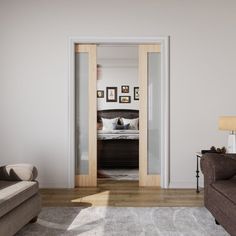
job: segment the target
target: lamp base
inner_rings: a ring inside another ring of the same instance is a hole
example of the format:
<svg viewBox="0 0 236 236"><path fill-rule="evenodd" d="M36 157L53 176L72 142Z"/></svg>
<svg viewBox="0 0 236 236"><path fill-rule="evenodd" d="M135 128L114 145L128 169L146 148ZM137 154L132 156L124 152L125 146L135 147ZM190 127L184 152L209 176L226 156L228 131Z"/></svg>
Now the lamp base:
<svg viewBox="0 0 236 236"><path fill-rule="evenodd" d="M228 139L228 145L227 149L228 153L236 153L236 134L232 133L234 134L229 134Z"/></svg>

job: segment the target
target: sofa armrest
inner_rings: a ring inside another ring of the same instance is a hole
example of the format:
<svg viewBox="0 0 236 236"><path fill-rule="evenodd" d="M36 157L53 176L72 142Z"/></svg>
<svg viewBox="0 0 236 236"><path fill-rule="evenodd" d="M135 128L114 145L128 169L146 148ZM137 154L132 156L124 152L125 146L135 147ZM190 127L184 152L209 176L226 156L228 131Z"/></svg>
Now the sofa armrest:
<svg viewBox="0 0 236 236"><path fill-rule="evenodd" d="M15 181L19 181L21 180L26 181L30 181L35 180L38 174L37 168L32 165L28 164L15 164L13 165L8 165L0 167L0 179L2 180Z"/></svg>
<svg viewBox="0 0 236 236"><path fill-rule="evenodd" d="M204 177L205 181L209 184L217 180L231 179L235 174L236 176L236 159L226 155L222 155L213 153L209 153L204 155L201 159L201 168L204 175Z"/></svg>

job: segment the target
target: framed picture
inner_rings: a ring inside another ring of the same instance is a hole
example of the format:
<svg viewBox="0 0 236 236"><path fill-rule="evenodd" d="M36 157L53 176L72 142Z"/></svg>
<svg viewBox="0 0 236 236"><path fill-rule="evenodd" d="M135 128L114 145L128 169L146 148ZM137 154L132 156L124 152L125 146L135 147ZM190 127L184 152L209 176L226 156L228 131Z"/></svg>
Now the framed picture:
<svg viewBox="0 0 236 236"><path fill-rule="evenodd" d="M117 102L117 87L106 87L106 102Z"/></svg>
<svg viewBox="0 0 236 236"><path fill-rule="evenodd" d="M129 86L127 85L122 85L121 88L121 92L124 93L129 93Z"/></svg>
<svg viewBox="0 0 236 236"><path fill-rule="evenodd" d="M104 90L97 90L97 98L104 98Z"/></svg>
<svg viewBox="0 0 236 236"><path fill-rule="evenodd" d="M131 101L131 97L129 96L119 96L119 103L130 103Z"/></svg>
<svg viewBox="0 0 236 236"><path fill-rule="evenodd" d="M139 87L134 87L134 100L139 100Z"/></svg>

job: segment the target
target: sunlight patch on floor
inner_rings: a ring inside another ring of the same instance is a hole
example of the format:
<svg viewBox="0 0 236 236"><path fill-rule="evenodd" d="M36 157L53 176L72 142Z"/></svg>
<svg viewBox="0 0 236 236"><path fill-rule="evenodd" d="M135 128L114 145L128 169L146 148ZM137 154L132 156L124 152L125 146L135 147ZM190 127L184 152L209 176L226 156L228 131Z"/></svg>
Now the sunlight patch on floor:
<svg viewBox="0 0 236 236"><path fill-rule="evenodd" d="M96 202L102 201L104 205L105 204L108 204L110 200L110 191L101 191L103 192L94 193L96 194L91 194L87 196L85 196L71 200L71 202L88 202L92 203L95 199Z"/></svg>

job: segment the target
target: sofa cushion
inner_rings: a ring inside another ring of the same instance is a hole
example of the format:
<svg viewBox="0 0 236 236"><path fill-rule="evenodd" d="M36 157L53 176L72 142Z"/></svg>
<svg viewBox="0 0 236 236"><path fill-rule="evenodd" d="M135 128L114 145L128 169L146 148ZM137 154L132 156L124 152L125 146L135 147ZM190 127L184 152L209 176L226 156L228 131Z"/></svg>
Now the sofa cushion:
<svg viewBox="0 0 236 236"><path fill-rule="evenodd" d="M16 164L12 165L0 166L0 178L1 180L18 181L22 180L25 181L32 181L36 179L38 173L36 167L30 164Z"/></svg>
<svg viewBox="0 0 236 236"><path fill-rule="evenodd" d="M2 181L1 179L0 184L0 217L1 217L32 196L38 192L38 184L37 182L29 181L18 181L20 182L14 181Z"/></svg>
<svg viewBox="0 0 236 236"><path fill-rule="evenodd" d="M234 176L234 178L227 180L219 180L213 183L212 182L212 187L214 188L227 198L236 204L236 179Z"/></svg>

